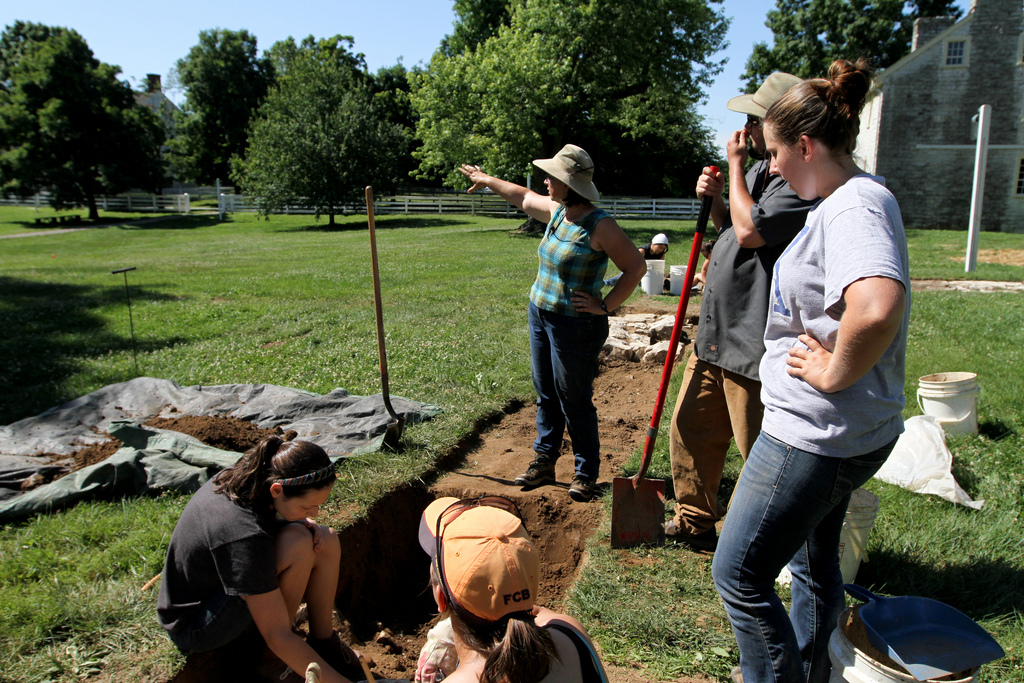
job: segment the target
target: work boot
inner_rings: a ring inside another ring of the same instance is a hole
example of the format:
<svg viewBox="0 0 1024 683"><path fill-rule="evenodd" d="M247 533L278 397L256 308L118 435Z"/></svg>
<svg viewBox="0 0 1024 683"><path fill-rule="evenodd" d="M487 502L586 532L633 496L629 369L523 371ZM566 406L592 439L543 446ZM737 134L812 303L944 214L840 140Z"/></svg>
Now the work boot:
<svg viewBox="0 0 1024 683"><path fill-rule="evenodd" d="M733 683L743 683L743 676L741 668L737 666L732 669L730 673L730 677Z"/></svg>
<svg viewBox="0 0 1024 683"><path fill-rule="evenodd" d="M343 676L353 681L360 680L365 678L358 656L341 638L337 631L332 631L332 635L325 639L318 639L310 637L306 637L306 643L336 671Z"/></svg>
<svg viewBox="0 0 1024 683"><path fill-rule="evenodd" d="M571 486L569 490L569 495L574 501L581 502L588 502L595 496L598 491L597 484L594 479L577 474L574 478Z"/></svg>
<svg viewBox="0 0 1024 683"><path fill-rule="evenodd" d="M526 471L518 476L514 481L515 485L526 487L535 487L555 482L555 463L549 459L538 456L533 459Z"/></svg>
<svg viewBox="0 0 1024 683"><path fill-rule="evenodd" d="M665 525L665 536L667 541L681 544L686 546L695 551L701 551L712 552L716 550L718 538L715 530L713 529L697 534L691 534L686 532L679 526L675 520L669 520Z"/></svg>

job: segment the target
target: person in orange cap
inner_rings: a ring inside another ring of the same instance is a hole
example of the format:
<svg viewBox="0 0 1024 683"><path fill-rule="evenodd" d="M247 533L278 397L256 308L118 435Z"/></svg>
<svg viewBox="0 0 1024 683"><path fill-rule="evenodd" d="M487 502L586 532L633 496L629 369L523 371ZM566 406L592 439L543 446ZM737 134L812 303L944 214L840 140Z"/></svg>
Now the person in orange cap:
<svg viewBox="0 0 1024 683"><path fill-rule="evenodd" d="M498 495L466 499L440 498L431 503L422 514L419 541L431 558L431 591L442 615L450 619L456 666L443 680L449 683L549 682L582 683L608 681L586 629L576 619L536 605L540 574L540 558L523 523L516 503ZM416 680L428 680L418 672Z"/></svg>

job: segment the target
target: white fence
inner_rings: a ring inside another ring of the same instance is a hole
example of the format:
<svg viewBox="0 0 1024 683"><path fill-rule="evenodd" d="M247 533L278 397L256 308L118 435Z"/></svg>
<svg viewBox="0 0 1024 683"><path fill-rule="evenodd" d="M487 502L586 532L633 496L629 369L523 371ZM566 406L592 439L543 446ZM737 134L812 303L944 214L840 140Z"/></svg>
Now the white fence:
<svg viewBox="0 0 1024 683"><path fill-rule="evenodd" d="M464 194L411 194L379 197L375 199L374 208L376 214L461 214L510 217L526 217L522 211L493 194L474 195ZM598 204L616 218L696 219L701 203L696 199L634 198L625 197L604 197ZM258 212L258 207L244 195L221 194L219 208L222 213L245 212ZM365 206L361 203L352 203L337 208L336 215L365 213ZM294 204L274 213L291 214L313 214L316 210Z"/></svg>
<svg viewBox="0 0 1024 683"><path fill-rule="evenodd" d="M98 208L105 211L140 212L163 212L190 213L190 198L188 194L170 195L159 195L144 193L127 193L122 195L110 196L101 196L94 198ZM36 208L44 208L49 206L49 193L45 192L26 198L0 198L0 206L28 206Z"/></svg>
<svg viewBox="0 0 1024 683"><path fill-rule="evenodd" d="M378 197L375 201L375 213L380 214L462 214L515 218L526 217L524 213L494 194L406 194ZM598 204L616 218L696 219L701 204L697 199L605 197ZM189 194L165 194L127 193L122 195L96 197L97 207L104 211L189 213L196 197ZM222 192L218 199L219 213L258 212L256 204L244 195ZM29 198L0 199L0 205L48 207L49 193L41 193ZM365 205L358 201L338 207L336 215L365 213ZM300 205L292 205L275 212L283 214L314 214L316 210Z"/></svg>

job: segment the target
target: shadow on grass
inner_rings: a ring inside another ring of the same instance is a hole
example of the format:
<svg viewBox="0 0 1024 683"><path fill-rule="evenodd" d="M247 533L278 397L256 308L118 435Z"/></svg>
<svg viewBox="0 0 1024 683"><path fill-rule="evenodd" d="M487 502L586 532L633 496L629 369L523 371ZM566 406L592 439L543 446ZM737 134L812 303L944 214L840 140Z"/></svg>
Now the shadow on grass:
<svg viewBox="0 0 1024 683"><path fill-rule="evenodd" d="M335 216L343 221L331 226L324 217L320 222L313 221L307 225L291 226L279 230L276 232L305 232L309 231L330 232L364 231L368 229L366 218L357 214L350 214L343 216ZM445 227L453 225L453 221L441 216L434 218L419 216L375 216L375 229L380 230L403 228L418 228Z"/></svg>
<svg viewBox="0 0 1024 683"><path fill-rule="evenodd" d="M203 214L205 215L180 215L124 221L116 221L111 223L106 227L116 227L123 230L188 230L214 226L222 222L217 215Z"/></svg>
<svg viewBox="0 0 1024 683"><path fill-rule="evenodd" d="M36 414L73 398L64 385L68 378L80 372L87 358L132 351L132 340L127 323L128 314L123 283L118 281L104 287L33 281L0 276L0 329L5 330L0 342L0 356L3 360L0 375L0 424L6 424ZM140 354L173 345L184 340L174 338L155 338L148 330L141 338L136 327L137 348ZM116 333L107 328L108 321L95 311L114 305L125 307L125 324ZM173 298L157 291L132 287L130 291L133 303L139 300L167 300ZM116 377L110 381L123 381L131 377Z"/></svg>
<svg viewBox="0 0 1024 683"><path fill-rule="evenodd" d="M1016 434L1012 427L1000 419L982 421L979 425L979 433L984 436L993 440L999 440Z"/></svg>
<svg viewBox="0 0 1024 683"><path fill-rule="evenodd" d="M890 548L881 548L871 552L870 561L862 565L857 577L857 584L894 596L905 595L927 597L947 604L963 612L975 620L1012 616L1016 613L1024 612L1024 574L1020 567L1003 560L987 558L965 559L959 563L951 557L948 564L937 566Z"/></svg>

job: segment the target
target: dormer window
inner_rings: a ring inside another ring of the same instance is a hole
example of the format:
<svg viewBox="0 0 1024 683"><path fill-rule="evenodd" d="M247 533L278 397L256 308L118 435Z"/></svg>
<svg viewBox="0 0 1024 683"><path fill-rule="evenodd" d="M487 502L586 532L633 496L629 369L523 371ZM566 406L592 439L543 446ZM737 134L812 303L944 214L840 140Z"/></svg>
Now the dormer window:
<svg viewBox="0 0 1024 683"><path fill-rule="evenodd" d="M966 39L945 41L945 58L944 65L948 67L963 66L967 65L967 43Z"/></svg>

